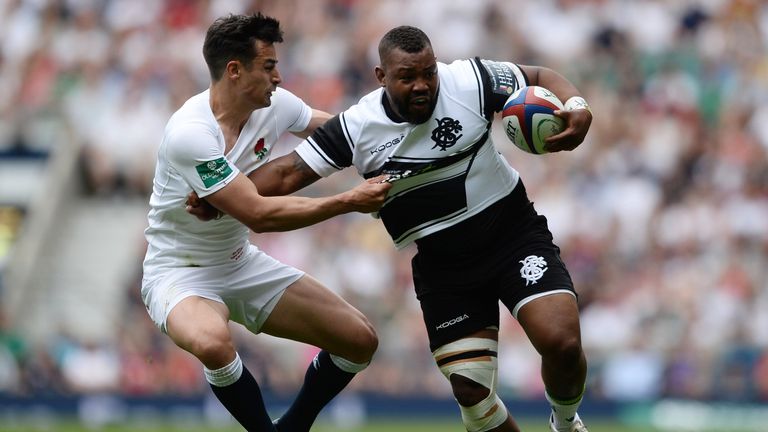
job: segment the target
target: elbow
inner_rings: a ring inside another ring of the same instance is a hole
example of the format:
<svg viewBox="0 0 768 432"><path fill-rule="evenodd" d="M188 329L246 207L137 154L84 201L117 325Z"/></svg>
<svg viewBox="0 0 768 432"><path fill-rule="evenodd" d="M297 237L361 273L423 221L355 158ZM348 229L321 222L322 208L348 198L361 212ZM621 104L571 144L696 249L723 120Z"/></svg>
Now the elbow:
<svg viewBox="0 0 768 432"><path fill-rule="evenodd" d="M251 226L250 228L252 232L257 233L255 234L260 234L268 232L270 232L268 228L260 226Z"/></svg>
<svg viewBox="0 0 768 432"><path fill-rule="evenodd" d="M268 215L266 215L260 212L256 212L246 215L241 215L244 217L237 218L240 222L247 226L252 232L257 233L263 233L273 231L272 227L272 223L270 223Z"/></svg>
<svg viewBox="0 0 768 432"><path fill-rule="evenodd" d="M251 231L257 234L267 233L272 232L286 231L286 229L280 225L274 224L262 223L255 226L251 227Z"/></svg>
<svg viewBox="0 0 768 432"><path fill-rule="evenodd" d="M276 227L268 221L261 219L256 219L247 224L251 231L258 234L277 231Z"/></svg>
<svg viewBox="0 0 768 432"><path fill-rule="evenodd" d="M264 214L256 215L252 216L246 225L251 231L258 234L272 232L285 231L289 229L284 221L282 222L277 219Z"/></svg>

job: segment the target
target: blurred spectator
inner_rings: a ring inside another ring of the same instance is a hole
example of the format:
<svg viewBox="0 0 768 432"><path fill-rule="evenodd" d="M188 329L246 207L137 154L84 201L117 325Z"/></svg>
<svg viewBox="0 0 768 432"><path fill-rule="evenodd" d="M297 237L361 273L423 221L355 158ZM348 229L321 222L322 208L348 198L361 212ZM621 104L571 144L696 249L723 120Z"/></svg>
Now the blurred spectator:
<svg viewBox="0 0 768 432"><path fill-rule="evenodd" d="M21 386L21 376L16 358L12 354L6 346L0 345L0 393L18 393Z"/></svg>
<svg viewBox="0 0 768 432"><path fill-rule="evenodd" d="M602 366L602 372L599 378L601 385L599 390L605 398L621 401L640 401L657 399L662 395L663 385L664 362L660 352L644 347L641 343L636 346L613 353Z"/></svg>
<svg viewBox="0 0 768 432"><path fill-rule="evenodd" d="M50 347L42 346L37 346L30 349L22 362L22 388L19 394L29 397L38 396L50 397L51 396L63 396L71 394L74 390L63 378L61 366L51 353Z"/></svg>
<svg viewBox="0 0 768 432"><path fill-rule="evenodd" d="M25 360L27 353L27 345L22 337L14 332L7 321L4 313L0 310L0 393L19 393L23 385L20 364Z"/></svg>
<svg viewBox="0 0 768 432"><path fill-rule="evenodd" d="M116 352L107 346L87 341L73 347L65 353L61 361L62 374L68 386L76 392L86 394L106 394L117 391L119 387L120 360Z"/></svg>

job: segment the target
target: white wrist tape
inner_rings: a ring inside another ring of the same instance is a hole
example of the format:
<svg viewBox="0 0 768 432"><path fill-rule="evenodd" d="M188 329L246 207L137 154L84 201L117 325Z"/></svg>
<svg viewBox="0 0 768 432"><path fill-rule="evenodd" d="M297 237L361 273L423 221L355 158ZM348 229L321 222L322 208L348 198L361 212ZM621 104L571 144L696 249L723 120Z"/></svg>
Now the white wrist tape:
<svg viewBox="0 0 768 432"><path fill-rule="evenodd" d="M566 101L564 105L564 110L569 110L585 109L591 112L590 108L588 104L584 98L579 96L573 96Z"/></svg>

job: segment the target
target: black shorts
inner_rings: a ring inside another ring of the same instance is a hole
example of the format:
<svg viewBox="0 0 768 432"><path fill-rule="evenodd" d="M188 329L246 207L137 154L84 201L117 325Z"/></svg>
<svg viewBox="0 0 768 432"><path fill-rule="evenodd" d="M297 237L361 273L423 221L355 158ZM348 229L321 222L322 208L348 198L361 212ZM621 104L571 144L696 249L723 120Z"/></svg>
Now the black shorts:
<svg viewBox="0 0 768 432"><path fill-rule="evenodd" d="M499 326L499 300L514 314L521 301L546 292L563 290L575 293L571 277L560 257L560 249L554 244L545 216L538 215L528 197L520 180L512 193L479 214L461 223L417 241L418 251L412 261L413 276L417 297L420 303L432 351L445 344L490 326Z"/></svg>

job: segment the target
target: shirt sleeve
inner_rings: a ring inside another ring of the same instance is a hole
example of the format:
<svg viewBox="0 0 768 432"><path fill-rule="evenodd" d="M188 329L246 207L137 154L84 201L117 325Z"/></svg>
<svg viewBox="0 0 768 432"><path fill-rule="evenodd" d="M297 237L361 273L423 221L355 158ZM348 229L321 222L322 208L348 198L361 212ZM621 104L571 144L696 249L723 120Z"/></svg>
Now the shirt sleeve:
<svg viewBox="0 0 768 432"><path fill-rule="evenodd" d="M476 62L478 63L483 85L484 98L486 102L485 111L487 116L502 110L505 102L512 93L523 87L527 86L527 78L521 68L515 63L494 61L476 58Z"/></svg>
<svg viewBox="0 0 768 432"><path fill-rule="evenodd" d="M238 168L225 157L223 153L224 148L220 143L215 132L203 124L195 123L190 123L176 127L166 135L166 153L169 165L173 167L201 198L211 194L221 189L234 179L239 172Z"/></svg>
<svg viewBox="0 0 768 432"><path fill-rule="evenodd" d="M312 135L297 146L295 150L308 166L314 170L319 176L326 177L352 165L353 147L351 140L347 133L345 112L330 119L323 125L315 130Z"/></svg>
<svg viewBox="0 0 768 432"><path fill-rule="evenodd" d="M300 132L304 131L309 125L312 115L312 108L301 99L292 93L280 87L279 86L272 96L274 100L272 101L277 110L276 115L279 131Z"/></svg>

